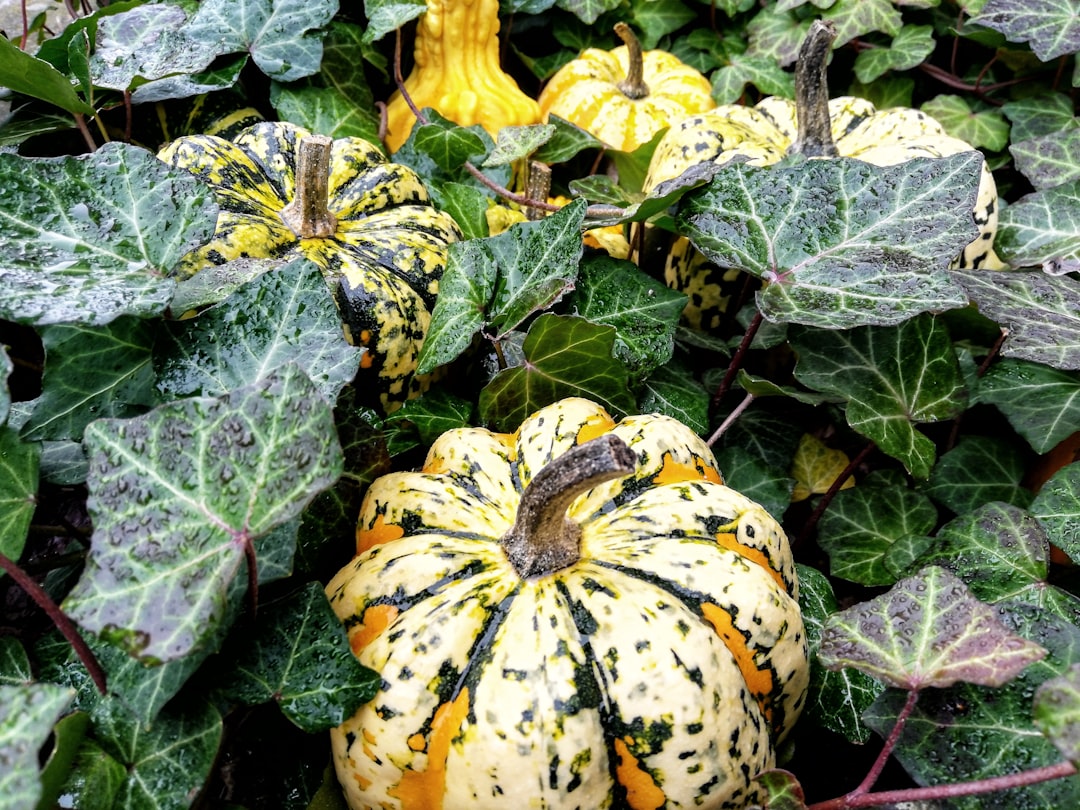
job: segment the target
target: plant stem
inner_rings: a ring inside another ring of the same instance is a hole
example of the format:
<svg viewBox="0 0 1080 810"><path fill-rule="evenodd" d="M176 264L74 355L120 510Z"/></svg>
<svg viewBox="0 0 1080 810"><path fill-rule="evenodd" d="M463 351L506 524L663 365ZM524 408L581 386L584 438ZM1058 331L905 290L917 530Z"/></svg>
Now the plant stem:
<svg viewBox="0 0 1080 810"><path fill-rule="evenodd" d="M725 419L709 438L706 443L711 446L717 441L755 399L754 394L748 393L740 403Z"/></svg>
<svg viewBox="0 0 1080 810"><path fill-rule="evenodd" d="M756 334L763 322L763 317L760 311L756 311L730 363L725 375L713 396L710 402L710 411L715 410L732 385Z"/></svg>
<svg viewBox="0 0 1080 810"><path fill-rule="evenodd" d="M816 506L804 525L795 546L803 539L811 535L822 515L848 478L853 474L855 470L877 446L875 442L870 442L853 458L841 473L837 476Z"/></svg>
<svg viewBox="0 0 1080 810"><path fill-rule="evenodd" d="M281 211L280 216L284 223L300 238L325 237L333 235L337 229L337 220L328 208L328 187L331 149L334 139L323 135L311 135L301 139L298 148L298 158L296 174L296 186L294 200Z"/></svg>
<svg viewBox="0 0 1080 810"><path fill-rule="evenodd" d="M550 462L537 473L523 491L513 527L501 539L501 544L515 570L523 578L544 576L574 563L579 559L580 526L566 516L566 512L575 499L589 489L603 482L628 475L636 468L637 458L621 438L611 434L606 434L573 448Z"/></svg>
<svg viewBox="0 0 1080 810"><path fill-rule="evenodd" d="M808 157L837 157L838 151L832 137L828 103L827 62L836 33L835 26L830 22L816 20L811 26L800 48L795 78L796 92L796 113L798 128L797 138L788 149L788 154L802 154Z"/></svg>
<svg viewBox="0 0 1080 810"><path fill-rule="evenodd" d="M550 195L551 183L551 168L538 160L528 162L528 173L526 185L526 194L530 199L547 201ZM536 207L529 207L525 214L530 221L543 219L546 215L543 209Z"/></svg>
<svg viewBox="0 0 1080 810"><path fill-rule="evenodd" d="M56 604L45 590L23 570L20 566L5 555L0 552L0 566L14 581L49 617L57 628L72 646L101 694L107 694L106 676L95 656L70 619Z"/></svg>
<svg viewBox="0 0 1080 810"><path fill-rule="evenodd" d="M643 79L643 56L641 44L629 26L625 23L620 21L614 27L616 33L628 48L628 68L626 77L615 86L628 98L634 100L645 98L649 95L649 88Z"/></svg>
<svg viewBox="0 0 1080 810"><path fill-rule="evenodd" d="M853 796L867 793L878 780L899 739L904 727L918 700L919 690L912 689L908 693L905 703L898 714L893 727L888 735L878 756L864 780L848 795Z"/></svg>

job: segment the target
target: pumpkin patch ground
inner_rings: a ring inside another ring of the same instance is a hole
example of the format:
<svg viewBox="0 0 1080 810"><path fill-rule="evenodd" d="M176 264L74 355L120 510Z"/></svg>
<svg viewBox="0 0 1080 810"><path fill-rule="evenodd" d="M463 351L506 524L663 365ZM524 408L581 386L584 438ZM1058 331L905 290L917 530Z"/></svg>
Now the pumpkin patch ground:
<svg viewBox="0 0 1080 810"><path fill-rule="evenodd" d="M135 808L391 810L943 807L1028 809L1080 807L1080 460L1080 148L1077 4L1008 0L762 2L442 0L412 3L269 0L66 3L68 17L5 1L0 79L0 810Z"/></svg>

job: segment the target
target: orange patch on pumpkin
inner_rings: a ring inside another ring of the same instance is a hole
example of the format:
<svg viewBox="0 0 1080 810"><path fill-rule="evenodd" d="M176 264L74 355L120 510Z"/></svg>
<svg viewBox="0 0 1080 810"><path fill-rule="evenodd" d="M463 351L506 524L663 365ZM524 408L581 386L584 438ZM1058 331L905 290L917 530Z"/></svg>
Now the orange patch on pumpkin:
<svg viewBox="0 0 1080 810"><path fill-rule="evenodd" d="M465 720L469 709L469 689L463 689L453 702L443 704L436 710L428 737L428 748L427 767L424 771L408 770L403 772L401 780L387 792L389 796L400 799L402 810L442 810L446 784L446 773L445 768L451 742Z"/></svg>
<svg viewBox="0 0 1080 810"><path fill-rule="evenodd" d="M723 548L735 552L765 569L781 588L787 591L787 587L779 571L775 569L763 551L740 543L734 533L721 533L716 535L716 542Z"/></svg>
<svg viewBox="0 0 1080 810"><path fill-rule="evenodd" d="M670 453L665 453L663 466L653 480L656 485L704 480L719 484L723 483L722 477L717 469L698 456L693 456L693 463L689 464L676 461Z"/></svg>
<svg viewBox="0 0 1080 810"><path fill-rule="evenodd" d="M656 810L664 805L666 798L662 790L658 787L650 774L642 768L638 759L631 754L627 743L620 739L614 739L614 747L619 760L615 767L617 781L627 790L627 803L632 810Z"/></svg>
<svg viewBox="0 0 1080 810"><path fill-rule="evenodd" d="M404 529L398 525L385 523L385 518L384 514L379 514L372 525L366 529L358 529L356 533L356 548L358 555L374 546L399 539L404 536Z"/></svg>
<svg viewBox="0 0 1080 810"><path fill-rule="evenodd" d="M389 626L399 612L398 608L385 604L371 605L364 611L362 623L350 633L350 645L353 653L357 654ZM366 738L368 732L364 732Z"/></svg>
<svg viewBox="0 0 1080 810"><path fill-rule="evenodd" d="M611 431L615 426L615 421L609 416L605 414L598 414L592 417L581 426L576 437L576 443L580 445L599 437Z"/></svg>
<svg viewBox="0 0 1080 810"><path fill-rule="evenodd" d="M704 617L713 627L716 633L723 639L752 695L757 702L767 721L771 724L772 718L771 696L774 689L773 673L767 669L759 669L755 663L753 654L743 633L734 626L731 615L716 604L702 602L701 609Z"/></svg>

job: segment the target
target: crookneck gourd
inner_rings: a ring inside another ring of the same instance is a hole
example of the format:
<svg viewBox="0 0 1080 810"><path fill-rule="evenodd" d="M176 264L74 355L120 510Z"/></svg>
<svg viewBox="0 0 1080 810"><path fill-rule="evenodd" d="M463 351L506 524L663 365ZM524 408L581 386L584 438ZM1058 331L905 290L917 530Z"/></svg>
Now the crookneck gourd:
<svg viewBox="0 0 1080 810"><path fill-rule="evenodd" d="M625 23L617 23L614 29L625 44L610 51L591 47L556 72L540 94L539 103L544 117L554 114L586 130L610 147L622 151L631 151L648 142L661 130L687 115L712 108L711 85L701 73L680 61L676 56L661 50L643 51L637 38Z"/></svg>
<svg viewBox="0 0 1080 810"><path fill-rule="evenodd" d="M461 236L451 216L432 207L427 190L413 170L387 161L378 146L358 138L329 139L291 124L266 122L247 128L231 141L208 135L187 136L171 142L159 154L160 159L194 173L213 188L220 208L215 234L210 242L184 257L178 272L183 275L240 258L307 257L318 265L333 290L350 340L365 349L361 364L385 408L391 409L424 385L413 374L445 263L448 244Z"/></svg>
<svg viewBox="0 0 1080 810"><path fill-rule="evenodd" d="M537 124L541 118L537 102L521 91L514 79L502 70L499 58L499 0L427 0L427 8L418 21L414 46L414 67L404 82L405 89L416 108L430 107L461 126L479 124L493 137L503 126ZM386 106L386 145L393 153L407 140L416 119L402 92L394 92Z"/></svg>
<svg viewBox="0 0 1080 810"><path fill-rule="evenodd" d="M811 157L851 157L881 166L893 165L919 157L942 157L975 149L970 144L947 134L941 124L924 112L909 108L878 110L866 99L848 96L827 100L826 63L836 31L828 23L814 23L800 51L796 74L796 101L770 96L753 107L726 104L679 121L664 135L653 154L645 184L646 191L679 175L692 165L708 161L722 163L739 157L754 165L768 165L795 151ZM665 276L668 284L689 294L689 303L685 315L690 324L703 329L714 328L723 320L739 271L719 269L707 262L684 238L676 241L668 256ZM998 220L996 184L984 161L973 217L980 235L961 252L954 264L960 267L998 269L1004 266L992 249Z"/></svg>
<svg viewBox="0 0 1080 810"><path fill-rule="evenodd" d="M470 428L447 432L432 445L421 472L390 473L373 483L362 504L357 533L358 556L327 585L328 599L346 627L357 659L382 674L380 693L331 734L335 764L351 808L577 808L742 807L752 776L774 764L773 744L790 730L803 705L808 676L807 648L791 551L781 528L761 507L724 485L708 446L689 429L665 415L634 415L617 422L596 403L573 397L542 408L510 435Z"/></svg>

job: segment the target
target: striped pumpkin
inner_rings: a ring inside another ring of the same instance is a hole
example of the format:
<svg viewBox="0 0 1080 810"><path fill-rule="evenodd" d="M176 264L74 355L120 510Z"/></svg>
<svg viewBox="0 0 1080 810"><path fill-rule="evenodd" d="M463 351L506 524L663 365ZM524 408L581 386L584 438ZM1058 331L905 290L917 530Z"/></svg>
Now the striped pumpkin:
<svg viewBox="0 0 1080 810"><path fill-rule="evenodd" d="M512 436L475 429L452 430L435 441L420 472L393 473L376 480L365 497L358 523L357 556L326 587L360 662L382 673L381 692L332 734L335 766L351 808L576 808L742 807L753 775L774 765L773 745L788 732L802 709L808 678L807 649L791 552L782 529L761 507L724 485L708 446L682 424L661 415L630 416L617 423L599 405L572 397L537 411Z"/></svg>
<svg viewBox="0 0 1080 810"><path fill-rule="evenodd" d="M361 367L374 383L384 408L391 409L423 386L413 375L445 263L448 244L461 236L451 216L435 209L419 176L408 167L388 162L379 147L359 138L321 139L293 124L263 122L243 130L233 141L210 135L185 136L170 143L158 154L161 160L194 173L214 190L220 210L212 241L184 257L176 273L187 276L209 266L243 258L307 258L318 264L335 294L350 340L365 348ZM326 158L320 167L316 161L310 184L298 169L309 146L321 147ZM302 199L313 201L316 221L304 224L298 206Z"/></svg>

